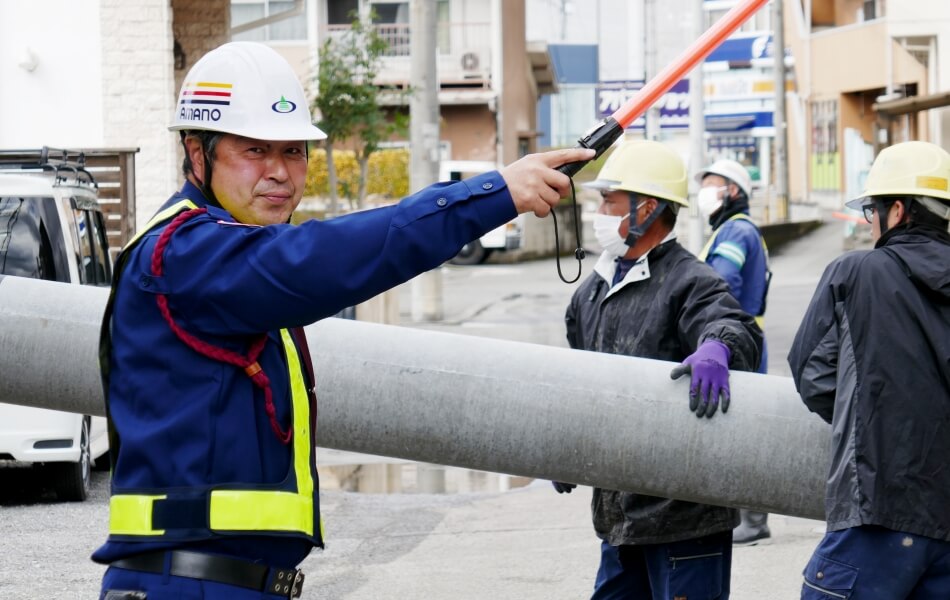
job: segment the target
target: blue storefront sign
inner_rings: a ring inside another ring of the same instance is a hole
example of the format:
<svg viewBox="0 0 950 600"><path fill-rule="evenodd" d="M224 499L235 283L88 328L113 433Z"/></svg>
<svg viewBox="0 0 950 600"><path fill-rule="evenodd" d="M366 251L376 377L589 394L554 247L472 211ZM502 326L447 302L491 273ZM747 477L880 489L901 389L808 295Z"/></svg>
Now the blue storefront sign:
<svg viewBox="0 0 950 600"><path fill-rule="evenodd" d="M689 79L683 79L676 83L671 90L664 94L657 103L661 129L686 129L689 125ZM644 80L624 80L622 81L604 81L597 85L596 113L595 118L601 120L609 116L618 109L639 90L644 86ZM642 131L646 126L646 118L642 116L626 129Z"/></svg>
<svg viewBox="0 0 950 600"><path fill-rule="evenodd" d="M721 44L706 58L704 62L724 62L746 64L755 59L771 58L773 54L772 36L769 34L733 37L726 40Z"/></svg>

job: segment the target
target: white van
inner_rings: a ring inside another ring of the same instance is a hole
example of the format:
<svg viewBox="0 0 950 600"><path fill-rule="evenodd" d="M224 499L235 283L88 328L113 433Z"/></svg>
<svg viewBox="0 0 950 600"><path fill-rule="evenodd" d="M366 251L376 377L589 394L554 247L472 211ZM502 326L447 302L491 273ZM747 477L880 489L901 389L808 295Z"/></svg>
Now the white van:
<svg viewBox="0 0 950 600"><path fill-rule="evenodd" d="M516 250L522 248L524 229L524 215L518 215L515 219L487 233L463 247L461 251L453 258L449 262L456 265L471 265L483 263L492 252ZM496 165L492 162L482 161L441 161L440 166L440 181L459 181L463 179L496 169Z"/></svg>
<svg viewBox="0 0 950 600"><path fill-rule="evenodd" d="M110 286L112 268L102 211L97 199L97 186L91 174L86 171L81 154L44 148L37 150L0 150L0 276L17 276L88 285ZM30 465L41 470L61 501L82 501L88 496L91 466L108 466L108 440L105 418L5 404L0 397L0 463ZM0 486L5 471L0 468Z"/></svg>

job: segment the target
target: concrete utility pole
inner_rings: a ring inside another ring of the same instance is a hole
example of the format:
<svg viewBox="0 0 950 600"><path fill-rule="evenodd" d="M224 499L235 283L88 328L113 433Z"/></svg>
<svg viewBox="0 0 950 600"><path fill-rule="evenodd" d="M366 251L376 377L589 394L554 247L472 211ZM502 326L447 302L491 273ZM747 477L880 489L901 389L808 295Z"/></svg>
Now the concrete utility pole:
<svg viewBox="0 0 950 600"><path fill-rule="evenodd" d="M689 184L692 198L689 207L688 249L695 255L700 254L704 241L704 225L696 199L700 185L692 176L706 165L706 151L704 108L704 89L703 62L692 70L689 80L690 101L689 124L690 146ZM705 15L702 5L704 0L693 0L694 12L692 37L697 40L705 30Z"/></svg>
<svg viewBox="0 0 950 600"><path fill-rule="evenodd" d="M787 147L785 61L783 0L772 0L773 10L773 42L775 94L775 106L773 119L775 134L775 159L774 163L775 173L776 208L778 220L788 220L788 160Z"/></svg>
<svg viewBox="0 0 950 600"><path fill-rule="evenodd" d="M436 0L413 0L410 4L410 23L411 47L410 80L413 89L410 98L410 133L411 157L410 190L415 192L437 181L439 173L439 108L438 97L439 85L436 66ZM433 321L443 319L442 292L442 277L440 268L436 268L415 278L411 284L411 313L413 321Z"/></svg>
<svg viewBox="0 0 950 600"><path fill-rule="evenodd" d="M439 169L439 107L438 96L439 88L436 59L436 0L411 0L410 7L411 53L410 78L413 88L410 101L411 177L411 190L416 191L438 181ZM443 318L443 296L441 266L416 277L411 283L412 317L413 321L435 321ZM417 467L417 483L419 491L425 493L441 493L445 491L445 473L444 468L420 463Z"/></svg>
<svg viewBox="0 0 950 600"><path fill-rule="evenodd" d="M657 10L656 0L644 0L644 81L649 83L658 72L658 59L657 18L656 14ZM645 138L649 140L658 140L660 135L660 111L658 106L654 105L647 109L645 116Z"/></svg>
<svg viewBox="0 0 950 600"><path fill-rule="evenodd" d="M320 403L316 442L322 447L517 475L572 482L672 498L822 519L824 490L830 457L831 428L803 406L790 378L737 372L730 373L732 406L728 414L698 420L687 408L689 379L669 380L673 363L338 319L326 319L307 328ZM97 362L99 326L109 290L14 277L0 277L0 397L4 402L95 415L105 414Z"/></svg>

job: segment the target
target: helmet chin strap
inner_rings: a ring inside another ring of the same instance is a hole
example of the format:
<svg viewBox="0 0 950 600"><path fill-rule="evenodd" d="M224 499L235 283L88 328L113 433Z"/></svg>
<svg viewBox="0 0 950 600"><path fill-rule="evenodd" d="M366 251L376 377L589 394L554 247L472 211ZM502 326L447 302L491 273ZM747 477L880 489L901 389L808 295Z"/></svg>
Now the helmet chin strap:
<svg viewBox="0 0 950 600"><path fill-rule="evenodd" d="M630 205L631 225L628 229L628 233L626 237L625 242L629 247L633 247L637 242L646 232L655 220L668 208L665 201L657 200L657 207L642 223L638 223L637 194L633 192L628 192Z"/></svg>
<svg viewBox="0 0 950 600"><path fill-rule="evenodd" d="M214 205L221 207L211 187L212 172L213 166L213 162L209 154L206 149L202 148L205 164L204 173L205 177L200 182L199 188L207 200Z"/></svg>
<svg viewBox="0 0 950 600"><path fill-rule="evenodd" d="M884 199L874 199L875 209L878 215L878 221L880 229L880 235L883 236L889 229L887 222L888 219L889 209L893 202L886 202Z"/></svg>

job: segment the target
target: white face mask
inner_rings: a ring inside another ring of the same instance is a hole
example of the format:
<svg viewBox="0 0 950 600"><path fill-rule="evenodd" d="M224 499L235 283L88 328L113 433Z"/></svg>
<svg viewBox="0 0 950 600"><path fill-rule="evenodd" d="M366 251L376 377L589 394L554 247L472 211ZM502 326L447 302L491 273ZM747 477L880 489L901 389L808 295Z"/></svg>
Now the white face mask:
<svg viewBox="0 0 950 600"><path fill-rule="evenodd" d="M697 198L699 211L707 218L718 211L721 207L723 203L721 195L727 188L723 186L721 187L704 187L699 190Z"/></svg>
<svg viewBox="0 0 950 600"><path fill-rule="evenodd" d="M603 249L609 254L618 258L624 257L631 247L626 242L625 238L621 237L619 233L619 229L622 221L630 216L630 213L623 216L613 216L600 213L594 214L593 227L596 239ZM637 211L642 207L645 202L641 202L635 209Z"/></svg>
<svg viewBox="0 0 950 600"><path fill-rule="evenodd" d="M595 213L593 221L593 227L596 239L603 249L609 254L615 257L621 257L625 255L630 248L619 234L618 230L623 220L629 216L629 212L626 216L615 216L598 213Z"/></svg>

